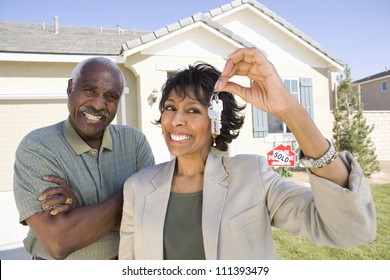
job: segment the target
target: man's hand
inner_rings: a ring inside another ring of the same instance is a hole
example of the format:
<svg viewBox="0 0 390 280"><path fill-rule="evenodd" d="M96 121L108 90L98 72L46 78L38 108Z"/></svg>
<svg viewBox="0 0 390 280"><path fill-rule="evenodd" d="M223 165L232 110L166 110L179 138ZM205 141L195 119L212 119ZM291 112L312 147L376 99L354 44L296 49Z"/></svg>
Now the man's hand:
<svg viewBox="0 0 390 280"><path fill-rule="evenodd" d="M56 183L59 187L52 187L48 188L44 191L42 193L38 198L39 201L43 201L42 208L45 211L50 211L50 215L56 215L60 213L66 213L76 208L81 207L73 191L65 180L59 177L55 176L44 176L42 180L49 182Z"/></svg>

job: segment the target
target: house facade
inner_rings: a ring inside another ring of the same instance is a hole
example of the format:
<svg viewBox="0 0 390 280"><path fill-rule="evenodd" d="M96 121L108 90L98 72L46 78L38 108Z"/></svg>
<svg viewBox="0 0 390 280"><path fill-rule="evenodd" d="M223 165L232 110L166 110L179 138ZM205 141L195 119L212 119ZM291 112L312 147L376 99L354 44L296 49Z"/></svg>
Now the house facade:
<svg viewBox="0 0 390 280"><path fill-rule="evenodd" d="M359 86L361 101L363 105L363 111L390 111L390 71L386 69L386 71L376 74L353 82Z"/></svg>
<svg viewBox="0 0 390 280"><path fill-rule="evenodd" d="M326 137L332 139L332 118L329 101L337 73L344 68L342 62L313 40L258 2L249 0L235 0L205 13L200 13L167 25L152 32L140 32L117 29L113 30L60 26L58 17L51 26L0 22L0 146L3 155L0 162L0 207L6 208L0 213L11 213L7 218L0 216L7 228L0 233L0 250L20 244L27 230L17 224L18 216L13 201L12 184L14 153L22 137L34 129L61 121L68 117L66 87L72 70L78 62L92 56L105 56L116 62L124 73L126 85L115 123L135 126L146 134L158 163L172 158L166 148L160 128L151 123L159 116L158 105L161 87L172 72L199 61L207 62L222 70L228 55L240 47L257 47L263 50L278 72L291 92L307 109L314 121ZM266 156L269 151L281 144L290 144L297 149L296 141L286 126L274 117L248 105L245 112L246 118L239 137L230 145L228 153L232 155L246 153L252 153ZM251 81L243 77L235 77L235 81L248 87Z"/></svg>
<svg viewBox="0 0 390 280"><path fill-rule="evenodd" d="M370 133L370 137L376 148L376 153L379 160L386 161L390 161L390 131L389 127L390 123L390 71L387 70L353 82L353 83L358 85L363 111L367 124L374 126L374 130Z"/></svg>

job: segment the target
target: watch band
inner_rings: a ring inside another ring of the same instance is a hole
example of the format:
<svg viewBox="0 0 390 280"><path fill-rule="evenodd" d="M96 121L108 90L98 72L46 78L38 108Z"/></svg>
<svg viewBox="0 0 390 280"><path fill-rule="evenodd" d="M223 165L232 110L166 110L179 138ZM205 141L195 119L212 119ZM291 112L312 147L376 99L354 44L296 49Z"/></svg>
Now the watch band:
<svg viewBox="0 0 390 280"><path fill-rule="evenodd" d="M305 167L312 168L321 168L328 165L336 159L338 155L338 153L335 148L333 144L327 139L326 139L329 144L329 148L327 152L319 158L317 159L310 158L305 156L300 148L299 153L299 157L300 161Z"/></svg>

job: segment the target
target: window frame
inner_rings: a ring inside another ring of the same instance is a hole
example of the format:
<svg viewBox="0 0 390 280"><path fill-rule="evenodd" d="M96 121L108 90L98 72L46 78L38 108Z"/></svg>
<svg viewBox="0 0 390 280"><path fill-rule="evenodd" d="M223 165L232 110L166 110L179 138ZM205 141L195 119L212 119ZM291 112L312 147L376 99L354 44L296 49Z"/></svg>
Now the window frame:
<svg viewBox="0 0 390 280"><path fill-rule="evenodd" d="M380 85L381 91L383 93L388 91L388 88L387 81L382 81Z"/></svg>
<svg viewBox="0 0 390 280"><path fill-rule="evenodd" d="M256 108L257 107L252 106L253 133L253 138L264 138L265 143L266 142L291 141L295 139L292 133L288 131L284 123L282 123L283 127L283 131L276 133L269 133L268 117L267 113ZM313 101L313 87L312 78L304 77L296 77L286 76L281 78L284 82L289 80L293 81L297 81L297 88L294 92L298 99L301 106L305 107L309 114L312 119L314 119Z"/></svg>
<svg viewBox="0 0 390 280"><path fill-rule="evenodd" d="M286 83L287 82L289 82L290 85L287 88L289 89L290 94L297 98L299 103L302 101L300 99L299 78L282 78L283 82L287 87ZM284 122L282 122L282 135L291 134L291 131L288 130L288 128ZM292 82L296 82L296 89L294 92L291 87ZM278 134L280 133L276 133L274 134ZM272 134L271 132L270 134Z"/></svg>

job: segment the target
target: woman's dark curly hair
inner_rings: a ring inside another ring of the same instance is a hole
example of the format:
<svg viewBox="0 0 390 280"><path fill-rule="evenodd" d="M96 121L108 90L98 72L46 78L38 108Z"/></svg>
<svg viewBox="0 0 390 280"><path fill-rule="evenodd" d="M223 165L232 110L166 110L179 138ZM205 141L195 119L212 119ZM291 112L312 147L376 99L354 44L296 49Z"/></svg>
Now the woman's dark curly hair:
<svg viewBox="0 0 390 280"><path fill-rule="evenodd" d="M184 99L193 90L196 99L207 108L210 104L211 95L214 93L214 86L219 77L221 72L211 65L203 62L199 62L193 65L189 65L188 69L180 70L170 77L166 81L162 88L162 97L159 104L159 110L162 115L165 103L173 89ZM223 101L223 109L221 117L222 128L220 133L215 140L215 147L222 151L228 151L228 143L231 143L233 139L237 138L239 134L239 130L242 126L244 122L244 115L239 113L245 109L246 105L239 106L232 93L224 92L218 92L219 99ZM154 124L161 124L161 114L160 117Z"/></svg>

